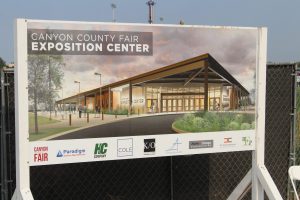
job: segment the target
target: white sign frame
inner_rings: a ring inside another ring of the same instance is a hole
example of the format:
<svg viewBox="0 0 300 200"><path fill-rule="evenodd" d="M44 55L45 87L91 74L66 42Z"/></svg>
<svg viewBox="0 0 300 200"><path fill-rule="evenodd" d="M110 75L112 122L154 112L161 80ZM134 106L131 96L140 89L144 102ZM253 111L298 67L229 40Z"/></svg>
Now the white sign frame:
<svg viewBox="0 0 300 200"><path fill-rule="evenodd" d="M28 83L27 76L27 22L46 22L48 21L20 19L17 19L15 25L15 101L16 116L15 114L16 128L16 188L13 199L21 200L31 200L33 197L30 191L30 161L32 157L29 151L30 146L28 128L28 94L27 87ZM237 188L242 192L245 186L245 182L249 181L249 176L252 180L252 199L254 200L263 199L264 191L265 191L270 199L282 199L278 190L264 164L265 122L265 110L266 78L266 64L267 42L267 28L258 28L258 36L257 47L258 51L257 58L257 79L256 90L257 94L256 99L256 121L255 148L245 149L248 150L253 150L252 157L252 178L248 174ZM232 191L234 195L230 195L229 199L237 199L241 196L236 191ZM238 27L186 26L187 27L231 28L236 28ZM106 24L108 23L89 22L66 22L69 23L73 23ZM158 26L182 27L182 25L154 25ZM213 151L202 153L224 152L228 152L214 149ZM67 23L64 21L50 21L53 23ZM146 24L133 24L136 25L148 26ZM143 138L150 138L150 136L143 136ZM227 151L234 151L233 149L229 150Z"/></svg>

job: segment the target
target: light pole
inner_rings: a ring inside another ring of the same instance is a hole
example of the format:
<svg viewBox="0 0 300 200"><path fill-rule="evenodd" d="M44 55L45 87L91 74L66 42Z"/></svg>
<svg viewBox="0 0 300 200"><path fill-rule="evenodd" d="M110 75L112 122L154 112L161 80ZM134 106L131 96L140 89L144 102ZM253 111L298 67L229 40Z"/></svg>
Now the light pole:
<svg viewBox="0 0 300 200"><path fill-rule="evenodd" d="M102 110L102 94L101 81L101 73L94 72L96 73L93 74L100 77L100 87L99 91L100 89L99 93L100 91L100 97L99 95L100 99L100 113Z"/></svg>
<svg viewBox="0 0 300 200"><path fill-rule="evenodd" d="M80 81L75 81L73 82L79 84L79 88L78 97L78 109L79 107L80 101L79 97L80 93Z"/></svg>
<svg viewBox="0 0 300 200"><path fill-rule="evenodd" d="M150 0L145 3L148 5L149 9L149 21L148 19L149 24L152 24L153 22L154 8L155 3L154 0Z"/></svg>
<svg viewBox="0 0 300 200"><path fill-rule="evenodd" d="M112 12L112 21L115 22L116 22L115 15L115 10L117 7L115 6L117 5L113 3L111 4Z"/></svg>

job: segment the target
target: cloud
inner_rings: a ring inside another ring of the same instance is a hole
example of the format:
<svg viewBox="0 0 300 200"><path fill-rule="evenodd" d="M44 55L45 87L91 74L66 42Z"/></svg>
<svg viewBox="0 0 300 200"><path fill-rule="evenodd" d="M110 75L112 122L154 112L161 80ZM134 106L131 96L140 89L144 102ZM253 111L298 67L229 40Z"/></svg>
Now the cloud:
<svg viewBox="0 0 300 200"><path fill-rule="evenodd" d="M73 55L64 56L65 66L65 82L66 92L73 93L76 88L72 82L75 78L82 82L82 86L83 90L99 86L97 77L93 75L96 72L101 73L103 83L107 84L149 71L206 53L210 54L228 71L243 85L249 90L254 88L253 81L256 65L256 51L257 29L218 28L198 27L182 27L176 26L172 27L156 26L146 26L103 24L77 24L73 23L67 24L62 23L56 24L51 23L45 24L37 23L39 24L32 24L28 27L35 28L70 29L79 30L99 30L122 31L153 32L153 56L83 56Z"/></svg>

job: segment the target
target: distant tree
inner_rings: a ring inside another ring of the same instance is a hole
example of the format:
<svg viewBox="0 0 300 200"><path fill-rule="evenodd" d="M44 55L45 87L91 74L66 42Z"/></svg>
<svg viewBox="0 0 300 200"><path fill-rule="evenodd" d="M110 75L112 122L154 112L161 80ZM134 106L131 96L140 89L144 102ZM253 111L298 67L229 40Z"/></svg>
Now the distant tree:
<svg viewBox="0 0 300 200"><path fill-rule="evenodd" d="M0 57L0 67L2 67L6 66L6 62Z"/></svg>
<svg viewBox="0 0 300 200"><path fill-rule="evenodd" d="M250 95L251 104L254 105L255 105L256 102L256 87L257 89L256 84L256 73L254 73L253 76L253 80L254 86L255 88L251 89L250 92L249 97Z"/></svg>
<svg viewBox="0 0 300 200"><path fill-rule="evenodd" d="M40 104L45 104L45 107L49 110L50 108L50 118L51 116L51 109L53 108L54 100L58 95L56 89L61 88L63 76L62 65L63 67L63 60L62 56L37 55L28 55L28 83L29 99L33 105L34 119L35 129L35 133L38 133L38 109Z"/></svg>

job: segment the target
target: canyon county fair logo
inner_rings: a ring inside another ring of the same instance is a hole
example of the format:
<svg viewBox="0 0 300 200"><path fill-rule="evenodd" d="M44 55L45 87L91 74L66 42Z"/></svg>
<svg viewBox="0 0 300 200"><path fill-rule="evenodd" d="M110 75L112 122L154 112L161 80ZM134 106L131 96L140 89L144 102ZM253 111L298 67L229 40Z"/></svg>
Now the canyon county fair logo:
<svg viewBox="0 0 300 200"><path fill-rule="evenodd" d="M36 146L38 147L34 147L34 162L43 162L48 161L48 146Z"/></svg>
<svg viewBox="0 0 300 200"><path fill-rule="evenodd" d="M126 139L118 139L117 142L117 156L120 157L133 156L133 138L128 138Z"/></svg>
<svg viewBox="0 0 300 200"><path fill-rule="evenodd" d="M94 154L94 158L102 158L106 157L107 150L108 146L108 143L98 143L96 144L95 145Z"/></svg>
<svg viewBox="0 0 300 200"><path fill-rule="evenodd" d="M151 155L155 154L155 147L156 145L155 138L151 138L153 139L144 139L144 154L147 155Z"/></svg>
<svg viewBox="0 0 300 200"><path fill-rule="evenodd" d="M180 145L182 144L179 139L178 137L166 151L168 153L180 153L181 152L180 149Z"/></svg>

